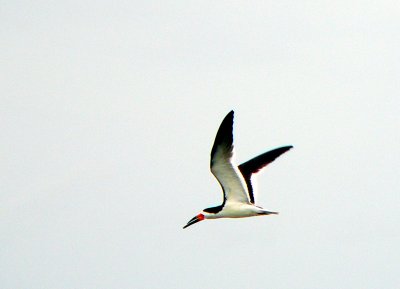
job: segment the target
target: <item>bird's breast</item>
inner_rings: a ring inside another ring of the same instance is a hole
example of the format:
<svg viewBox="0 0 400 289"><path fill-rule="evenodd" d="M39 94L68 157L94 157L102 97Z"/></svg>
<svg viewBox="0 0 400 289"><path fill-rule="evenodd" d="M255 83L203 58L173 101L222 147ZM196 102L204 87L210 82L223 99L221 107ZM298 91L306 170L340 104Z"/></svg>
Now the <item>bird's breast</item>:
<svg viewBox="0 0 400 289"><path fill-rule="evenodd" d="M255 206L250 204L234 203L226 203L222 210L216 214L215 214L214 218L241 218L246 217L257 216L260 210L259 208Z"/></svg>

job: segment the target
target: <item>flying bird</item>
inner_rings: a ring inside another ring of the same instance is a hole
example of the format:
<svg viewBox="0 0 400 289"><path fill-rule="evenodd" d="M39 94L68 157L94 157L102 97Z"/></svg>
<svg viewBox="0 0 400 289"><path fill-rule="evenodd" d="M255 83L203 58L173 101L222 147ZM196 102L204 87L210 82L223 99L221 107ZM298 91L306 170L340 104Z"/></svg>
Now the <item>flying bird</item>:
<svg viewBox="0 0 400 289"><path fill-rule="evenodd" d="M223 203L219 206L207 208L190 220L183 228L187 227L205 219L232 218L240 218L274 214L278 214L278 212L267 211L255 204L254 191L251 181L252 175L258 172L264 167L275 160L279 156L292 148L294 146L286 146L277 148L262 154L238 166L232 163L233 149L233 127L234 111L230 111L223 120L218 130L211 152L211 156L210 167L211 171L221 185L223 193Z"/></svg>

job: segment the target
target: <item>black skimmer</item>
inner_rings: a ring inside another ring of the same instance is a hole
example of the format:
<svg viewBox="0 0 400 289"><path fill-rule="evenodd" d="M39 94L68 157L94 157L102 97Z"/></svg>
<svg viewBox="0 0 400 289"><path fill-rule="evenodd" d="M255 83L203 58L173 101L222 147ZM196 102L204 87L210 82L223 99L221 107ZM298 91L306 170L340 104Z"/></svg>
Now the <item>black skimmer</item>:
<svg viewBox="0 0 400 289"><path fill-rule="evenodd" d="M223 192L223 203L218 206L204 209L201 213L192 218L183 228L187 227L205 219L230 218L239 218L266 215L277 214L277 212L265 211L262 207L255 205L254 192L251 182L251 176L273 161L282 154L291 149L293 146L286 146L277 148L260 155L236 167L232 162L233 150L233 124L234 112L230 111L223 120L219 128L212 148L210 165L211 171L221 185Z"/></svg>

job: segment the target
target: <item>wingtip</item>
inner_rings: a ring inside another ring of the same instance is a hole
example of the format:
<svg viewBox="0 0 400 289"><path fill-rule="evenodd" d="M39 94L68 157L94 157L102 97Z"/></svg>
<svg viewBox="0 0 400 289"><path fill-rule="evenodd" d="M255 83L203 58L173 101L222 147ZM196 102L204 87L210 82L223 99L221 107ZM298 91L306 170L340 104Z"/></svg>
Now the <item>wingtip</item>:
<svg viewBox="0 0 400 289"><path fill-rule="evenodd" d="M287 145L287 146L280 147L280 149L285 149L285 151L286 151L290 150L294 148L295 147L291 145Z"/></svg>
<svg viewBox="0 0 400 289"><path fill-rule="evenodd" d="M231 126L233 125L234 117L234 112L232 109L230 112L226 114L226 115L221 123L220 127L221 126L226 125Z"/></svg>

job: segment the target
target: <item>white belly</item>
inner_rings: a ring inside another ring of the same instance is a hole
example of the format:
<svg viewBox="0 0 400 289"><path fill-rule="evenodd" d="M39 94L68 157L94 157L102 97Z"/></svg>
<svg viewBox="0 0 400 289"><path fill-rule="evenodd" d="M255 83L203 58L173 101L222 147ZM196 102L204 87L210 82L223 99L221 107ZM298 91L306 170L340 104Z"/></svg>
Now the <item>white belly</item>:
<svg viewBox="0 0 400 289"><path fill-rule="evenodd" d="M253 205L240 203L226 203L222 211L219 212L212 217L210 218L242 218L246 217L257 216L264 211L260 208Z"/></svg>

